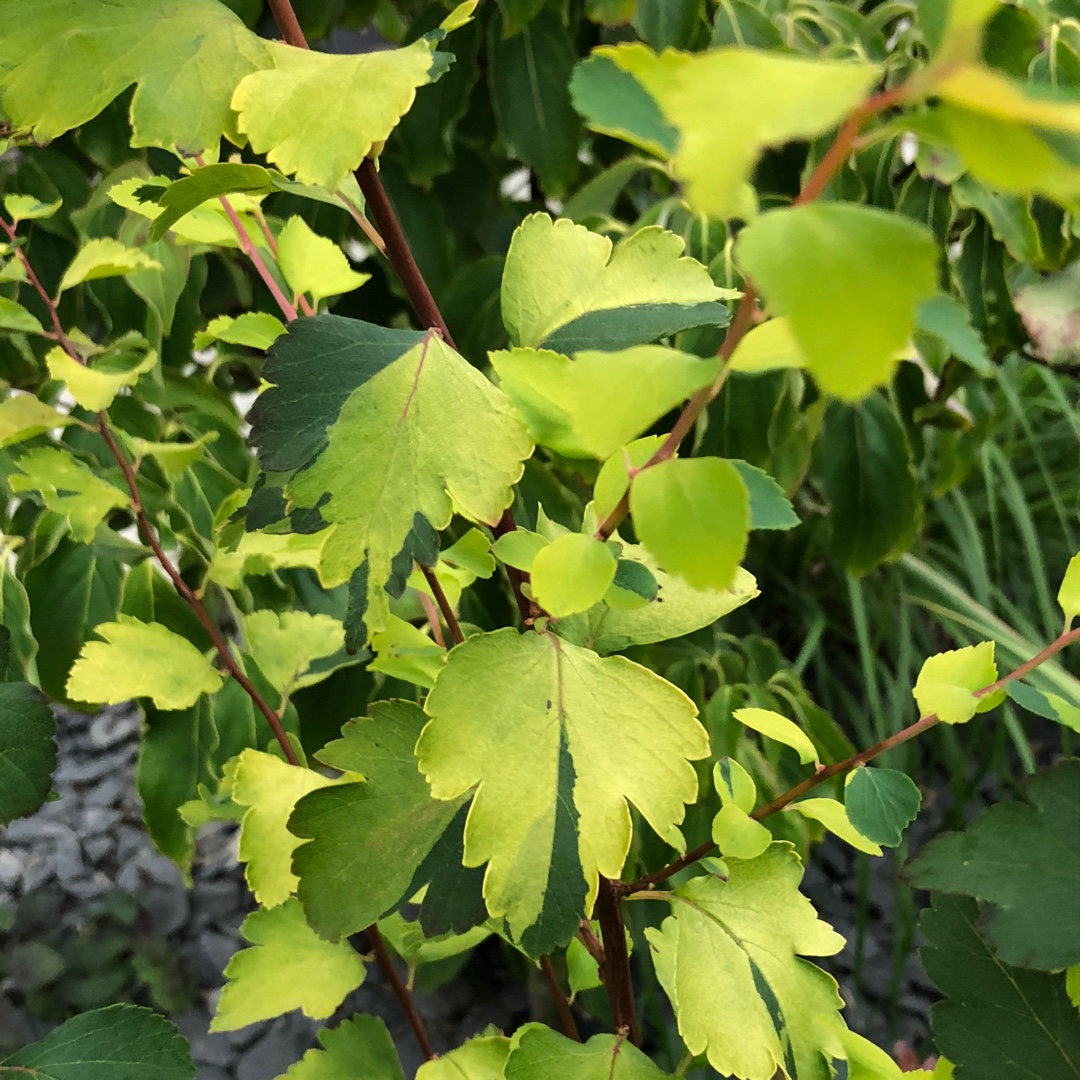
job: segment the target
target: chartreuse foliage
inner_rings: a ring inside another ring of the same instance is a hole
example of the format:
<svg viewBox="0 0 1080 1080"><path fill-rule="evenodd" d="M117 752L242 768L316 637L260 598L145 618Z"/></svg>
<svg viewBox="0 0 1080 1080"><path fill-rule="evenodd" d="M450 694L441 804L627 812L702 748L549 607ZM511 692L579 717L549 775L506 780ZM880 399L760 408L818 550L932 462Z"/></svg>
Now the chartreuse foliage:
<svg viewBox="0 0 1080 1080"><path fill-rule="evenodd" d="M136 778L152 840L189 875L199 827L232 819L254 901L213 1022L228 1031L293 1010L328 1018L366 975L352 936L366 931L373 961L406 964L409 985L429 986L495 945L557 986L566 974L588 1042L534 1023L436 1048L418 1080L647 1080L708 1070L745 1080L864 1078L899 1080L899 1065L846 1027L836 982L812 963L844 945L798 891L812 842L828 831L863 854L901 847L922 799L901 744L944 723L957 785L1009 736L1035 772L1022 723L1051 719L1037 745L1080 725L1075 679L1033 670L1079 636L1080 572L1069 508L1076 505L1072 388L1049 369L1076 366L1080 227L1080 36L1067 4L983 0L823 3L620 0L296 4L310 50L258 0L82 0L0 0L0 506L0 823L35 811L49 796L55 724L42 693L83 709L137 698L146 717ZM935 1078L1075 1077L1080 1067L1078 761L1066 758L1031 779L1028 803L1002 805L925 847L905 872L935 897L924 919L926 966L947 999L934 1010ZM192 1077L190 1057L166 1021L125 1005L77 1017L0 1063L0 1073L66 1080ZM286 1075L297 1080L403 1080L403 1068L383 1021L361 1015L338 1022ZM880 569L916 545L967 608L912 611L911 582ZM370 18L388 47L364 53L339 44ZM1037 442L1052 397L1067 438ZM1032 660L1010 674L1004 651ZM995 544L984 551L978 507Z"/></svg>

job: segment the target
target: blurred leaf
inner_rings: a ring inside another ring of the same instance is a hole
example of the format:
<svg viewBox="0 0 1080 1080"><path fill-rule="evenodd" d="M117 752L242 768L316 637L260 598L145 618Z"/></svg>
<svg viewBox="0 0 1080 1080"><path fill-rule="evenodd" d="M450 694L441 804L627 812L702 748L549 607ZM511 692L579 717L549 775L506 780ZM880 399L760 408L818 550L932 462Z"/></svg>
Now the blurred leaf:
<svg viewBox="0 0 1080 1080"><path fill-rule="evenodd" d="M0 824L7 825L15 818L32 814L44 803L51 789L51 775L56 766L55 720L46 700L36 687L20 682L0 682Z"/></svg>

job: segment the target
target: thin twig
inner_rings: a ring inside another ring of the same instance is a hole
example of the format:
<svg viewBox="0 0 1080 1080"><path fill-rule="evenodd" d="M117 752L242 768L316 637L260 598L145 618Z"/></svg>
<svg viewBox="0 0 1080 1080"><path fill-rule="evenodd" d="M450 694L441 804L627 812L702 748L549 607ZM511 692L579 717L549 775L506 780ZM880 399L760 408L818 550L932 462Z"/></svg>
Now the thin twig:
<svg viewBox="0 0 1080 1080"><path fill-rule="evenodd" d="M253 243L237 213L226 196L220 196L219 200L236 233L239 243L284 314L287 322L297 319L297 309L287 298Z"/></svg>
<svg viewBox="0 0 1080 1080"><path fill-rule="evenodd" d="M529 581L529 575L514 567L504 564L506 572L523 624L528 625L530 621L539 615L539 607L525 597L521 586ZM494 527L492 531L496 540L501 536L516 530L517 526L511 510L508 508L503 514L500 520Z"/></svg>
<svg viewBox="0 0 1080 1080"><path fill-rule="evenodd" d="M628 1030L630 1041L639 1046L636 1009L623 920L619 902L622 896L617 889L618 883L600 876L595 910L603 941L604 962L600 970L611 1009L614 1025L617 1030L624 1027Z"/></svg>
<svg viewBox="0 0 1080 1080"><path fill-rule="evenodd" d="M98 411L97 416L98 431L121 471L131 500L131 508L139 530L161 567L208 634L223 666L240 685L267 720L286 758L291 764L299 765L299 761L277 714L259 693L237 664L225 639L200 600L189 587L164 551L143 507L134 471L120 447L109 425L106 411ZM56 303L42 285L21 248L17 248L18 255L27 273L28 280L43 301L57 330L57 337L61 346L71 359L85 367L85 361L63 331ZM14 242L16 229L0 217L0 227Z"/></svg>
<svg viewBox="0 0 1080 1080"><path fill-rule="evenodd" d="M941 721L935 712L922 716L914 723L865 750L819 770L750 815L754 820L761 820L779 811L809 791L828 780L867 763L879 755L904 743L937 725ZM1014 680L1022 678L1067 646L1080 638L1080 626L1064 633L1034 656L1011 672L973 693L976 698L995 692ZM660 870L629 883L615 883L620 896L650 888L711 853L717 846L711 841L707 841L672 863Z"/></svg>
<svg viewBox="0 0 1080 1080"><path fill-rule="evenodd" d="M567 1037L577 1042L582 1041L568 1000L560 985L555 971L549 956L545 955L540 958L540 968L547 984L562 1025L564 1033Z"/></svg>
<svg viewBox="0 0 1080 1080"><path fill-rule="evenodd" d="M398 974L380 933L376 925L372 924L365 932L379 968L389 984L403 1011L421 1051L427 1060L432 1060L438 1057L431 1043L422 1019L415 1005L411 993Z"/></svg>
<svg viewBox="0 0 1080 1080"><path fill-rule="evenodd" d="M447 646L439 616L438 608L432 599L423 592L418 590L418 596L431 630L433 638L440 647L445 649Z"/></svg>
<svg viewBox="0 0 1080 1080"><path fill-rule="evenodd" d="M451 638L455 644L461 644L465 639L457 618L433 569L418 563L422 573L425 578L446 623Z"/></svg>
<svg viewBox="0 0 1080 1080"><path fill-rule="evenodd" d="M297 48L308 49L308 44L289 0L268 0L271 11L275 22L287 43Z"/></svg>

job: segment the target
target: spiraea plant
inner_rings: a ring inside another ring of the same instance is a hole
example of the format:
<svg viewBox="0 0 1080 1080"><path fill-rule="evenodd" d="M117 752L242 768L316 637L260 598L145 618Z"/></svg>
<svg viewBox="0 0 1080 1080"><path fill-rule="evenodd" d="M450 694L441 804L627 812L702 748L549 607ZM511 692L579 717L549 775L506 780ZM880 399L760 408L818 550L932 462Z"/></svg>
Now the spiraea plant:
<svg viewBox="0 0 1080 1080"><path fill-rule="evenodd" d="M771 565L803 561L864 575L916 542L927 501L957 487L992 437L999 373L1066 368L1080 359L1080 11L1071 0L617 0L324 3L236 0L0 0L0 349L3 516L0 821L33 813L50 794L55 725L46 698L85 709L137 698L145 717L137 780L152 841L188 874L199 828L217 817L239 821L239 853L254 900L213 1021L224 1032L293 1010L326 1019L377 964L405 1009L425 1058L420 1080L638 1080L666 1076L899 1078L891 1056L847 1027L836 981L816 964L845 943L798 890L810 845L828 832L870 856L899 845L921 793L892 750L936 727L998 725L1003 700L1079 731L1076 683L1054 657L1080 636L1080 562L1070 562L1059 592L1065 630L1002 671L991 640L929 655L908 698L909 722L858 748L850 725L818 709L791 669L733 677L720 656L745 613L770 610ZM1080 763L1061 752L1022 795L927 845L905 873L935 897L923 920L925 967L946 998L934 1011L935 1077L981 1080L1080 1076ZM546 980L562 1031L537 1023L435 1047L396 967L464 956L494 934ZM160 1015L122 1004L77 1016L0 1064L0 1075L91 1079L193 1076L187 1046ZM337 1024L286 1075L297 1080L403 1076L384 1024L363 1014ZM387 48L329 52L332 33L374 24ZM639 1016L641 986L660 987L668 1005ZM566 996L593 989L589 1016Z"/></svg>

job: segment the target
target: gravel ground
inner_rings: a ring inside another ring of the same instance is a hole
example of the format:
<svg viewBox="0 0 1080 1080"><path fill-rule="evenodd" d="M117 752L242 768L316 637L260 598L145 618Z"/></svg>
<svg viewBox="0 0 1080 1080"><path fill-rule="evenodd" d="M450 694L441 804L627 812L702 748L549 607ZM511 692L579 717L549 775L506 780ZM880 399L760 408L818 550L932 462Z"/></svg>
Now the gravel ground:
<svg viewBox="0 0 1080 1080"><path fill-rule="evenodd" d="M55 955L77 959L79 947L105 948L114 939L145 959L129 963L118 991L149 1003L147 985L157 987L159 1001L173 1001L172 1017L191 1044L201 1080L272 1080L313 1046L319 1025L297 1013L226 1034L207 1033L227 959L243 944L237 929L252 905L236 860L236 826L218 822L201 833L193 870L193 888L187 891L175 866L156 851L143 829L134 776L140 714L133 708L118 708L90 717L62 710L58 712L59 765L54 781L61 798L0 832L0 914L0 961L8 968L0 992L0 1054L43 1036L67 1004L55 1000L64 984ZM816 864L808 868L805 887L822 916L850 940L842 954L823 963L840 982L849 1024L884 1046L897 1037L919 1047L927 1046L929 1006L937 996L914 956L907 957L896 994L892 961L896 866L889 854L863 874L861 905L855 854L842 845L825 843ZM548 1008L536 991L507 978L496 951L479 977L459 979L428 995L417 995L417 1004L437 1047L452 1046L491 1023L508 1028ZM365 983L326 1025L359 1011L383 1016L400 1049L407 1076L420 1064L415 1045L390 990L373 964ZM857 962L856 911L866 914L861 940L861 964ZM101 916L101 911L121 912L120 939L115 916ZM73 993L89 992L78 982Z"/></svg>

